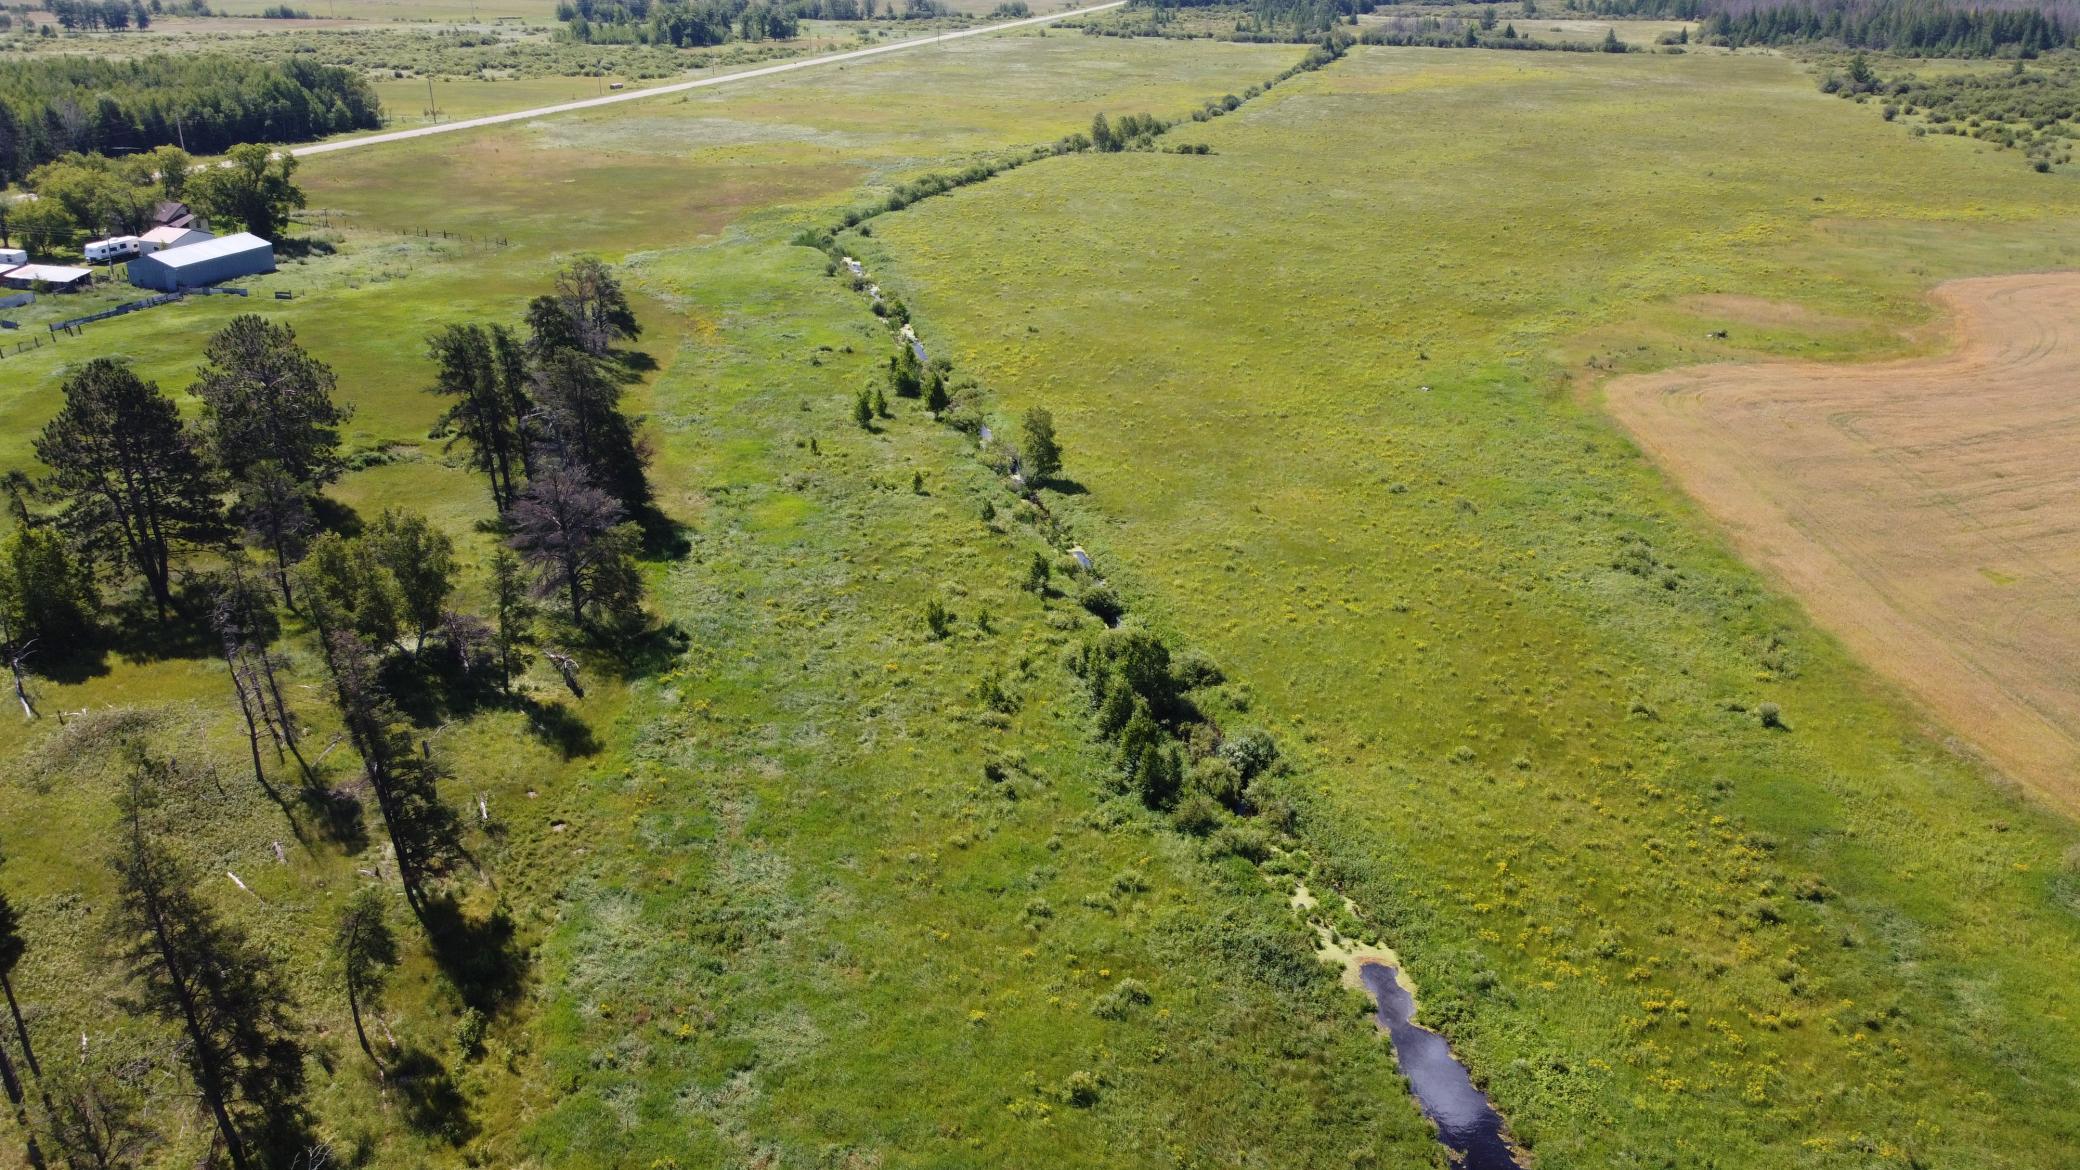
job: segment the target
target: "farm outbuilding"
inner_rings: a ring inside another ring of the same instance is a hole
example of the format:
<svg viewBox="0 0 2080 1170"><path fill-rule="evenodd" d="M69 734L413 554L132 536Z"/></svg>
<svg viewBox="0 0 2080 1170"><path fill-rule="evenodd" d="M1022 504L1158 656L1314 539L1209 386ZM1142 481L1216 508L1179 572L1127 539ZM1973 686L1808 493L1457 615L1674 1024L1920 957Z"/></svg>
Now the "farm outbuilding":
<svg viewBox="0 0 2080 1170"><path fill-rule="evenodd" d="M0 248L0 270L21 266L29 263L29 253L25 250L13 248Z"/></svg>
<svg viewBox="0 0 2080 1170"><path fill-rule="evenodd" d="M166 292L211 285L242 277L275 271L273 247L269 241L246 232L153 253L131 261L128 268L130 282L136 286Z"/></svg>
<svg viewBox="0 0 2080 1170"><path fill-rule="evenodd" d="M38 264L24 264L0 273L0 285L16 289L31 289L40 283L60 291L74 291L91 283L93 274L91 269Z"/></svg>
<svg viewBox="0 0 2080 1170"><path fill-rule="evenodd" d="M162 226L156 227L140 236L140 254L148 254L207 241L214 238L210 232L188 227Z"/></svg>

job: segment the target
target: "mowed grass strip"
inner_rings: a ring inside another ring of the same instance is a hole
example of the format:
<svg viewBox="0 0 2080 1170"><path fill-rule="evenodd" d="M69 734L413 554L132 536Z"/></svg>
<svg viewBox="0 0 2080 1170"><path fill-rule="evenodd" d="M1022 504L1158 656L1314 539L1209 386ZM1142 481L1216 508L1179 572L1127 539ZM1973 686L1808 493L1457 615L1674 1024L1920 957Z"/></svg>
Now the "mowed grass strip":
<svg viewBox="0 0 2080 1170"><path fill-rule="evenodd" d="M1780 59L1363 50L1187 137L1209 142L1211 156L1093 155L1024 170L875 221L868 259L917 312L920 331L995 390L1005 419L1036 403L1052 409L1081 489L1059 501L1106 573L1258 688L1259 704L1320 768L1320 835L1363 908L1380 918L1416 976L1427 1021L1448 1031L1543 1165L2052 1167L2079 1147L2080 1026L2063 972L2080 940L2074 829L1994 783L1730 555L1708 526L1577 393L1607 371L1785 351L1831 357L1927 349L1925 289L1942 277L2070 263L2080 239L2080 188L1961 143L1916 139L1818 94L1798 67Z"/></svg>

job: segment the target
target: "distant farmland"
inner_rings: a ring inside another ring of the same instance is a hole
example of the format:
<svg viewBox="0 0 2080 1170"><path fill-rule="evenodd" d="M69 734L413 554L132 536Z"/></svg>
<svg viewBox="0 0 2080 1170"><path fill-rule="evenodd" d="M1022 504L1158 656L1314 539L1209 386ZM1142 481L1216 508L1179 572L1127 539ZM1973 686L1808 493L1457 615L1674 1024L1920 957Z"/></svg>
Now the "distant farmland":
<svg viewBox="0 0 2080 1170"><path fill-rule="evenodd" d="M1936 358L1874 365L1800 364L1717 365L1618 380L1607 389L1609 405L1672 476L1721 521L1746 557L1781 579L1830 629L1968 737L2003 768L2067 807L2080 807L2080 702L2073 671L2080 660L2080 548L2071 539L2080 506L2071 489L2071 451L2080 415L2071 391L2080 370L2074 328L2080 317L2080 277L2068 273L1962 281L1937 290L1938 301L1955 314L1955 352Z"/></svg>

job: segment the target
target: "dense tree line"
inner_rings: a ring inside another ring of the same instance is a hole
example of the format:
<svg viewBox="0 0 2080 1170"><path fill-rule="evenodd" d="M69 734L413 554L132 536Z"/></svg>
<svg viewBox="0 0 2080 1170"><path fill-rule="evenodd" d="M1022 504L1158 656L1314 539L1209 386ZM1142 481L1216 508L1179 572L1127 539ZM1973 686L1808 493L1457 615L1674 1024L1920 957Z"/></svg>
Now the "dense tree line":
<svg viewBox="0 0 2080 1170"><path fill-rule="evenodd" d="M540 574L540 595L563 599L573 622L625 623L637 614L641 592L633 558L643 539L636 518L650 514L646 456L620 403L625 374L612 359L614 342L638 337L640 330L621 288L605 265L588 257L559 272L554 290L531 301L525 313L525 339L504 325L449 326L428 339L438 373L431 391L451 401L440 425L452 443L463 445L486 482L494 505L512 528L514 550Z"/></svg>
<svg viewBox="0 0 2080 1170"><path fill-rule="evenodd" d="M2073 44L2080 22L2064 7L1959 6L1939 0L1800 0L1792 3L1723 3L1705 17L1700 36L1710 42L1737 46L1822 41L1913 56L1991 56L2002 52L2030 56Z"/></svg>
<svg viewBox="0 0 2080 1170"><path fill-rule="evenodd" d="M301 141L380 125L380 102L357 71L295 59L273 62L211 54L116 59L82 54L55 54L0 62L0 180L17 181L37 166L73 152L116 154L175 144L195 153L216 154L239 143Z"/></svg>
<svg viewBox="0 0 2080 1170"><path fill-rule="evenodd" d="M681 48L720 45L734 40L749 41L792 38L798 29L797 17L785 6L748 0L671 0L654 4L645 0L581 0L558 5L568 36L582 43L666 44Z"/></svg>
<svg viewBox="0 0 2080 1170"><path fill-rule="evenodd" d="M1367 29L1361 39L1366 44L1406 47L1469 48L1504 50L1623 53L1631 49L1609 29L1601 41L1550 41L1521 36L1511 23L1497 28L1492 7L1482 17L1472 20L1450 17L1398 17Z"/></svg>
<svg viewBox="0 0 2080 1170"><path fill-rule="evenodd" d="M951 9L939 0L562 0L557 11L569 37L583 43L626 43L700 47L739 41L788 39L798 35L800 20L856 21L877 19L922 19L950 15Z"/></svg>
<svg viewBox="0 0 2080 1170"><path fill-rule="evenodd" d="M1375 0L1244 0L1236 26L1241 39L1267 39L1302 41L1314 39L1345 23L1353 16L1375 11ZM1131 7L1153 10L1159 21L1166 10L1181 8L1231 7L1234 0L1132 0Z"/></svg>

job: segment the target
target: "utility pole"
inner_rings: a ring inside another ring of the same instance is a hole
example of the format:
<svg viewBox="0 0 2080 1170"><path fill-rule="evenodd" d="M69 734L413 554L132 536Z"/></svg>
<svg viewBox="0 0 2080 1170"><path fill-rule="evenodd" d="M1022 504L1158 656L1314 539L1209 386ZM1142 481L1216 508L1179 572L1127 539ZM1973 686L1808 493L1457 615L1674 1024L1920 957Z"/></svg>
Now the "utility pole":
<svg viewBox="0 0 2080 1170"><path fill-rule="evenodd" d="M429 94L429 101L427 111L429 118L437 122L438 118L437 104L434 93L434 79L430 74L427 79Z"/></svg>

